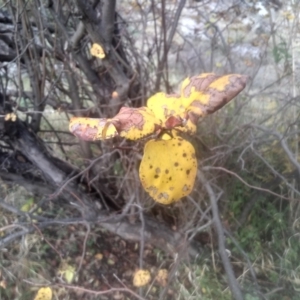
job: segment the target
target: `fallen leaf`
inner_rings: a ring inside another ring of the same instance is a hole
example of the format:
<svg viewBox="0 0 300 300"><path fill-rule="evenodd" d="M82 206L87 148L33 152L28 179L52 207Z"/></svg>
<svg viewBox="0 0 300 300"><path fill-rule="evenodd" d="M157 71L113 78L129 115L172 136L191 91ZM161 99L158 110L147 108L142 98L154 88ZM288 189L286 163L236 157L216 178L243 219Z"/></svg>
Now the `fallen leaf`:
<svg viewBox="0 0 300 300"><path fill-rule="evenodd" d="M20 210L24 212L29 212L31 208L32 208L34 204L34 200L33 198L29 198L22 206Z"/></svg>
<svg viewBox="0 0 300 300"><path fill-rule="evenodd" d="M52 289L49 287L42 287L44 288L40 288L37 293L34 299L35 300L51 300L52 298Z"/></svg>
<svg viewBox="0 0 300 300"><path fill-rule="evenodd" d="M70 265L65 262L64 261L61 265L61 266L58 271L58 274L62 276L66 281L66 282L70 284L73 280L75 275L75 267L74 267Z"/></svg>
<svg viewBox="0 0 300 300"><path fill-rule="evenodd" d="M141 287L146 285L150 282L151 278L150 272L147 270L139 269L141 270L137 270L134 274L133 281L133 285L136 287Z"/></svg>
<svg viewBox="0 0 300 300"><path fill-rule="evenodd" d="M103 259L103 254L101 253L97 253L97 255L96 253L94 257L96 258L94 259L101 260Z"/></svg>
<svg viewBox="0 0 300 300"><path fill-rule="evenodd" d="M159 284L160 285L164 287L167 285L168 276L168 272L167 269L160 269L158 272L158 273L155 279L156 279L156 280Z"/></svg>

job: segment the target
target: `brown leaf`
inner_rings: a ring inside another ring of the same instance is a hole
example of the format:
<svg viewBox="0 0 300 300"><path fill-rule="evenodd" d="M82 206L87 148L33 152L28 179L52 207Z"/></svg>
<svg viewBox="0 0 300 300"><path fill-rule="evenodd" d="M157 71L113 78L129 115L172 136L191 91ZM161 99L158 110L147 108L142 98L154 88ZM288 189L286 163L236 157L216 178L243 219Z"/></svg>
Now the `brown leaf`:
<svg viewBox="0 0 300 300"><path fill-rule="evenodd" d="M247 76L236 74L232 74L230 75L222 76L211 83L206 89L206 90L197 94L197 92L193 92L190 98L194 98L190 105L187 109L189 117L193 123L197 122L199 117L202 117L213 113L221 108L241 92L246 86Z"/></svg>
<svg viewBox="0 0 300 300"><path fill-rule="evenodd" d="M165 287L167 285L168 277L168 273L167 269L160 269L157 274L156 278L155 278L159 285L162 285L160 286Z"/></svg>
<svg viewBox="0 0 300 300"><path fill-rule="evenodd" d="M181 89L181 96L185 98L191 97L190 96L192 91L199 91L197 92L203 91L214 81L218 78L219 78L219 76L213 73L204 73L199 75L187 78L183 81Z"/></svg>

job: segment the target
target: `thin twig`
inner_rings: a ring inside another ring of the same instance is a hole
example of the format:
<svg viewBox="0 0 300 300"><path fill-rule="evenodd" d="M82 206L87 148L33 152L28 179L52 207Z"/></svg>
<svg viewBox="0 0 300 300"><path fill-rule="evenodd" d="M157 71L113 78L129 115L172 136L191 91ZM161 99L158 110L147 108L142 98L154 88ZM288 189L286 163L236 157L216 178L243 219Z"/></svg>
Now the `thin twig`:
<svg viewBox="0 0 300 300"><path fill-rule="evenodd" d="M266 192L280 198L291 201L292 200L298 201L296 199L285 197L269 190L264 188L260 188L256 186L251 185L249 184L240 177L240 176L233 172L226 169L227 168L219 167L215 167L207 166L209 167L204 167L201 169L205 171L212 170L221 170L236 177L237 178L243 183L247 186L253 189L261 191Z"/></svg>
<svg viewBox="0 0 300 300"><path fill-rule="evenodd" d="M79 264L76 274L79 274L80 271L82 266L83 262L86 252L86 246L88 238L90 234L90 225L87 221L85 224L87 229L87 232L86 232L83 244L83 248L82 253Z"/></svg>
<svg viewBox="0 0 300 300"><path fill-rule="evenodd" d="M145 299L141 297L134 292L128 288L123 284L122 285L126 287L122 288L112 288L108 290L102 291L98 291L85 288L79 286L64 284L57 283L59 284L48 285L52 287L62 287L67 289L71 289L82 293L86 293L91 294L96 296L110 294L110 293L119 292L125 292L130 294L140 300L145 300ZM46 285L44 284L35 283L25 279L23 279L23 282L25 282L33 286L37 286L42 287Z"/></svg>

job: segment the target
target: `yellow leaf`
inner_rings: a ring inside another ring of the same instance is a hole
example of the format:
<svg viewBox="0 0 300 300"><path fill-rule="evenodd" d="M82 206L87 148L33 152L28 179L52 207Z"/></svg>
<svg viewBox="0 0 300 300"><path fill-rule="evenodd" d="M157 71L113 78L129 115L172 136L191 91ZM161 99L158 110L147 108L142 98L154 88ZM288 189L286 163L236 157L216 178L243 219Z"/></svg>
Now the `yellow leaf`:
<svg viewBox="0 0 300 300"><path fill-rule="evenodd" d="M44 288L40 288L37 293L34 299L35 300L51 300L52 298L52 289L49 287L42 287Z"/></svg>
<svg viewBox="0 0 300 300"><path fill-rule="evenodd" d="M154 200L163 204L169 204L187 195L192 191L197 171L197 160L196 160L194 147L187 141L177 136L168 140L149 140L145 146L144 153L140 166L139 173L142 185Z"/></svg>
<svg viewBox="0 0 300 300"><path fill-rule="evenodd" d="M101 260L103 259L103 254L101 253L97 253L97 255L96 253L94 257L96 258L94 259Z"/></svg>
<svg viewBox="0 0 300 300"><path fill-rule="evenodd" d="M163 140L169 140L173 138L169 133L164 133L159 137ZM175 133L175 137L177 135L176 131ZM173 132L172 130L172 134L173 136Z"/></svg>
<svg viewBox="0 0 300 300"><path fill-rule="evenodd" d="M33 207L34 203L34 199L33 198L30 198L22 205L21 210L21 211L26 212L31 211L29 210Z"/></svg>
<svg viewBox="0 0 300 300"><path fill-rule="evenodd" d="M101 59L104 59L105 57L105 53L101 45L100 44L94 43L92 46L92 48L90 50L91 55L97 57Z"/></svg>
<svg viewBox="0 0 300 300"><path fill-rule="evenodd" d="M147 107L150 108L154 115L164 123L165 123L167 119L171 116L178 116L183 115L184 111L185 113L185 109L181 104L181 100L180 95L169 95L161 92L154 95L147 100Z"/></svg>
<svg viewBox="0 0 300 300"><path fill-rule="evenodd" d="M192 134L196 132L197 127L196 126L200 117L205 115L202 110L202 107L198 108L191 107L191 104L196 101L200 102L203 107L209 103L209 94L206 94L205 91L209 86L214 81L220 77L213 73L204 73L197 76L189 77L184 80L181 87L182 105L185 107L187 115L187 121L185 127L182 131Z"/></svg>
<svg viewBox="0 0 300 300"><path fill-rule="evenodd" d="M156 280L161 286L165 287L167 284L168 277L168 273L167 269L160 269L158 272L158 273L155 279L156 279Z"/></svg>
<svg viewBox="0 0 300 300"><path fill-rule="evenodd" d="M64 261L61 265L60 269L58 270L58 274L62 276L66 281L66 282L70 284L73 280L75 275L75 267L74 267L70 265L65 262Z"/></svg>
<svg viewBox="0 0 300 300"><path fill-rule="evenodd" d="M150 272L147 270L139 269L141 270L136 271L133 278L133 285L136 287L140 287L144 286L150 282L151 278Z"/></svg>
<svg viewBox="0 0 300 300"><path fill-rule="evenodd" d="M66 282L70 284L73 280L75 273L75 268L71 267L67 269L64 274L64 279L65 277Z"/></svg>
<svg viewBox="0 0 300 300"><path fill-rule="evenodd" d="M119 135L131 140L137 140L154 133L161 128L161 121L154 116L153 112L149 108L145 107L136 108L122 107L119 113L113 119L96 119L75 117L71 118L69 126L70 131L76 136L87 141L109 139Z"/></svg>
<svg viewBox="0 0 300 300"><path fill-rule="evenodd" d="M156 132L160 127L161 121L157 118L149 108L145 107L136 108L122 107L120 111L111 121L111 122L115 127L119 133L120 136L130 140L137 140L150 135Z"/></svg>
<svg viewBox="0 0 300 300"><path fill-rule="evenodd" d="M12 113L9 113L5 115L4 120L6 121L10 121L15 122L17 118L16 114Z"/></svg>
<svg viewBox="0 0 300 300"><path fill-rule="evenodd" d="M148 99L147 103L147 107L148 107L152 110L156 117L162 121L162 127L169 129L175 128L180 131L185 132L192 134L196 133L196 125L191 123L192 122L186 119L186 107L182 104L182 100L180 95L168 95L164 93L158 93Z"/></svg>
<svg viewBox="0 0 300 300"><path fill-rule="evenodd" d="M283 11L282 14L287 20L293 20L295 17L296 16L292 13L294 12L288 11Z"/></svg>
<svg viewBox="0 0 300 300"><path fill-rule="evenodd" d="M76 136L84 140L89 141L108 139L112 138L118 135L118 133L114 125L108 122L110 119L85 118L79 117L73 117L70 121L69 126L69 130ZM105 135L103 131L105 127Z"/></svg>

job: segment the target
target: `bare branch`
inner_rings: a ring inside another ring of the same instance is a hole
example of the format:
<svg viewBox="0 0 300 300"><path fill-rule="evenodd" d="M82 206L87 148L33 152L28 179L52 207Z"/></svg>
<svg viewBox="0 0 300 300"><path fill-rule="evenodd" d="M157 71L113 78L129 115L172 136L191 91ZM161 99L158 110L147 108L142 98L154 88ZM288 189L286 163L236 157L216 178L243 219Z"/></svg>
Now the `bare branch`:
<svg viewBox="0 0 300 300"><path fill-rule="evenodd" d="M218 238L219 253L228 279L228 283L232 293L233 297L237 300L242 300L244 299L238 283L234 274L233 269L227 254L225 246L225 242L224 231L222 223L220 219L216 196L211 186L201 171L198 171L198 175L207 192L210 199L212 209L213 217L214 222Z"/></svg>
<svg viewBox="0 0 300 300"><path fill-rule="evenodd" d="M116 0L104 0L103 3L102 11L101 16L102 16L101 21L102 36L103 36L105 43L107 47L110 47L112 40L114 27Z"/></svg>

